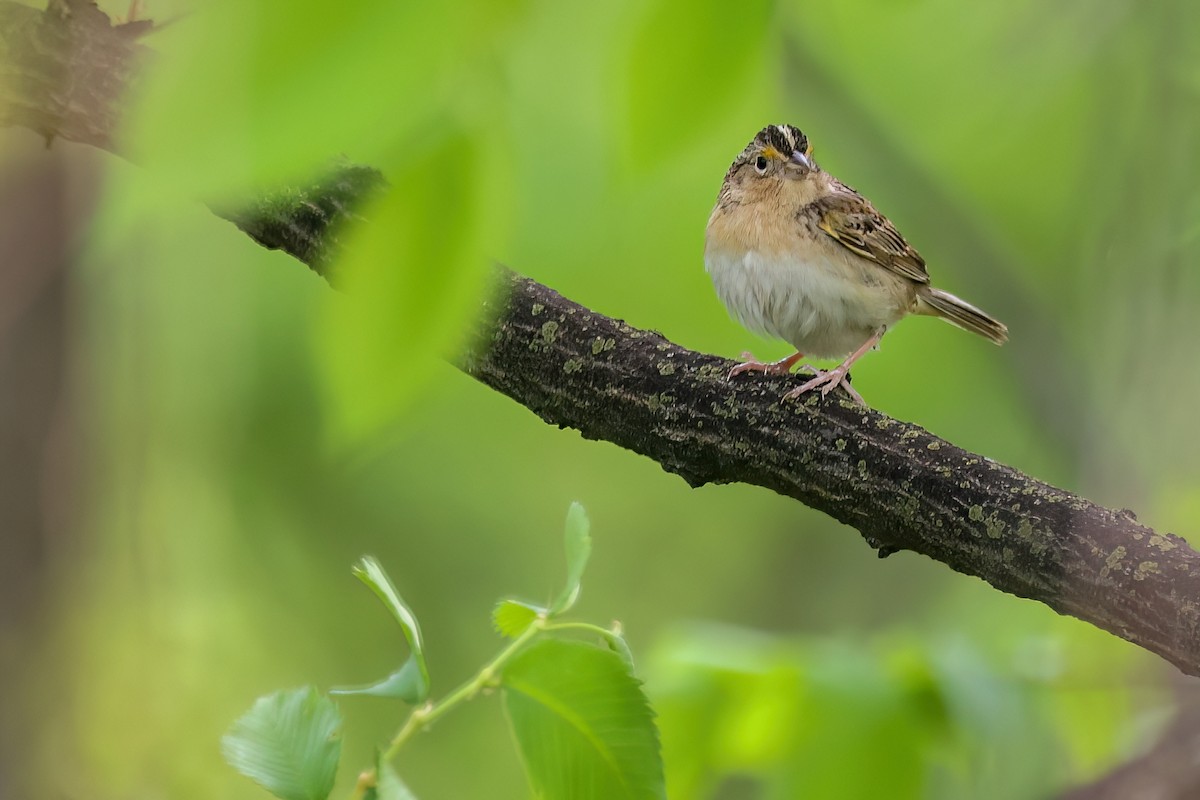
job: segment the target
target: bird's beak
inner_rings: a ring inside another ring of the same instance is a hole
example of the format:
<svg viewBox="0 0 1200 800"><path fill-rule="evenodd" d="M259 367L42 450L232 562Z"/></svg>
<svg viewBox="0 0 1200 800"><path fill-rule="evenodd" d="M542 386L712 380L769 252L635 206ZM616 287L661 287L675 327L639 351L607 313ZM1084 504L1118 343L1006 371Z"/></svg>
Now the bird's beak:
<svg viewBox="0 0 1200 800"><path fill-rule="evenodd" d="M806 169L811 170L812 166L810 161L806 155L798 150L795 150L791 155L791 161L802 166Z"/></svg>

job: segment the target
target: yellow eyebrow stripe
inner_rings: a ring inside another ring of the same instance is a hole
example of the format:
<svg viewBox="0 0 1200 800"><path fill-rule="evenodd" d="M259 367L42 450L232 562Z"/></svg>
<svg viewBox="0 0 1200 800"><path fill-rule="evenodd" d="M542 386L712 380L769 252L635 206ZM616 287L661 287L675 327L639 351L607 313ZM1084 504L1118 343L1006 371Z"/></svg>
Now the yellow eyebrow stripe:
<svg viewBox="0 0 1200 800"><path fill-rule="evenodd" d="M768 146L763 149L763 155L769 158L782 158L781 154L774 147Z"/></svg>

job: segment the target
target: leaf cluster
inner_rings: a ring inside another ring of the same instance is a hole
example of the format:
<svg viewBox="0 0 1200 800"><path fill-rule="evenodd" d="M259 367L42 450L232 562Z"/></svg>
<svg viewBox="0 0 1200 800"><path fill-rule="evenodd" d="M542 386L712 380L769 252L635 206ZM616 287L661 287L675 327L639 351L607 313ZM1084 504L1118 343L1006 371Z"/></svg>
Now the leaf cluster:
<svg viewBox="0 0 1200 800"><path fill-rule="evenodd" d="M282 800L323 800L332 794L341 747L341 716L330 694L397 698L414 707L387 747L379 750L374 764L359 777L353 797L363 800L408 800L416 798L391 763L406 743L437 718L488 689L499 689L517 748L536 796L549 799L662 798L665 794L658 733L653 714L633 670L632 656L619 630L559 619L576 604L591 547L588 518L577 502L570 507L565 527L566 583L548 608L513 599L500 601L493 613L494 627L511 641L472 678L438 702L429 702L431 686L424 642L416 615L405 602L378 561L364 556L353 573L377 595L399 626L408 644L408 656L389 676L364 687L333 689L326 695L311 687L281 691L259 698L223 738L223 754L232 766ZM563 633L583 633L589 638L563 638Z"/></svg>

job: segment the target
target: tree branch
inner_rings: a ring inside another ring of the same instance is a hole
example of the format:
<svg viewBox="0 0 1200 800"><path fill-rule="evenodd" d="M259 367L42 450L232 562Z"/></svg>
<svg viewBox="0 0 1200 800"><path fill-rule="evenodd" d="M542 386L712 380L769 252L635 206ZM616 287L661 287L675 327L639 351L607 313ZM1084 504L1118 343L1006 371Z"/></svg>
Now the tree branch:
<svg viewBox="0 0 1200 800"><path fill-rule="evenodd" d="M1033 599L1139 644L1190 674L1200 674L1200 555L1174 534L1162 535L1137 523L1131 512L1109 510L941 439L917 426L893 419L835 394L824 400L815 395L798 404L779 402L791 384L787 378L726 378L732 361L683 349L656 333L640 330L586 309L534 281L504 271L500 290L477 325L478 340L462 358L461 369L525 406L549 423L578 429L585 437L609 441L651 458L692 484L745 482L794 498L855 528L882 556L901 549L921 553L1014 595Z"/></svg>
<svg viewBox="0 0 1200 800"><path fill-rule="evenodd" d="M726 379L731 361L683 349L653 332L636 329L582 307L540 284L500 269L497 290L477 319L475 340L459 361L464 371L529 408L549 423L578 429L585 437L610 441L651 458L692 484L746 482L792 497L856 528L881 555L904 549L919 552L1008 593L1036 600L1143 646L1191 675L1200 675L1200 555L1179 538L1138 525L1131 512L1114 512L938 438L926 431L836 396L783 404L778 400L790 384L786 378ZM19 83L21 94L0 121L112 148L106 127L118 114L110 107L86 122L72 121L70 106L54 103L56 81L70 83L86 47L68 58L60 49L13 47L12 20L25 19L25 7L0 1L0 64L6 74L38 79ZM322 195L326 181L305 192L282 193L232 217L261 244L282 249L320 270L329 263L330 225L353 212L356 197L379 190L368 168L338 186L336 197ZM47 26L68 18L78 45L82 0L62 0L51 5L67 15L43 14Z"/></svg>

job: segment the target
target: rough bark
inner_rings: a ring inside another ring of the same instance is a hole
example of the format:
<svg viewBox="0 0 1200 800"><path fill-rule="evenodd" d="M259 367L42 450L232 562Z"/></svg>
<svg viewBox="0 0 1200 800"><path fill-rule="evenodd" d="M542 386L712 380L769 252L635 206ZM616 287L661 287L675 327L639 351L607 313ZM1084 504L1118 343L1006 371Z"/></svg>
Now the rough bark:
<svg viewBox="0 0 1200 800"><path fill-rule="evenodd" d="M904 548L922 553L1007 592L1041 602L1139 644L1193 675L1200 674L1200 555L1179 538L1140 526L1130 512L1110 510L944 441L923 430L835 396L780 404L788 379L757 377L727 380L728 360L683 349L659 336L593 312L528 279L500 270L497 291L478 317L476 340L460 361L464 371L518 401L551 424L579 429L586 437L610 441L652 458L692 484L747 482L790 496L858 529L881 556ZM287 251L320 271L329 263L327 239L336 220L353 212L355 191L372 194L380 185L369 168L341 187L348 189L322 206L320 183L305 192L284 193L231 216L261 244ZM50 75L63 82L81 58L55 49L18 47L2 28L27 14L0 1L0 57L6 75ZM112 148L111 136L72 118L76 104L39 110L37 91L21 96L16 112L6 111L2 120L41 131ZM69 11L89 4L65 0L50 7ZM47 69L46 52L69 60ZM111 107L99 117L108 122L118 114ZM41 60L23 62L31 51Z"/></svg>
<svg viewBox="0 0 1200 800"><path fill-rule="evenodd" d="M1139 525L1131 512L1107 509L847 399L844 395L811 396L799 404L779 402L791 382L786 378L726 377L732 361L680 348L656 333L637 329L586 309L533 281L503 270L500 290L478 323L478 339L460 362L464 371L529 408L550 424L578 429L586 438L607 440L649 457L691 484L745 482L792 497L859 530L868 543L883 555L902 549L922 553L963 573L978 576L1002 591L1036 600L1135 642L1193 675L1200 674L1200 556L1180 538Z"/></svg>

